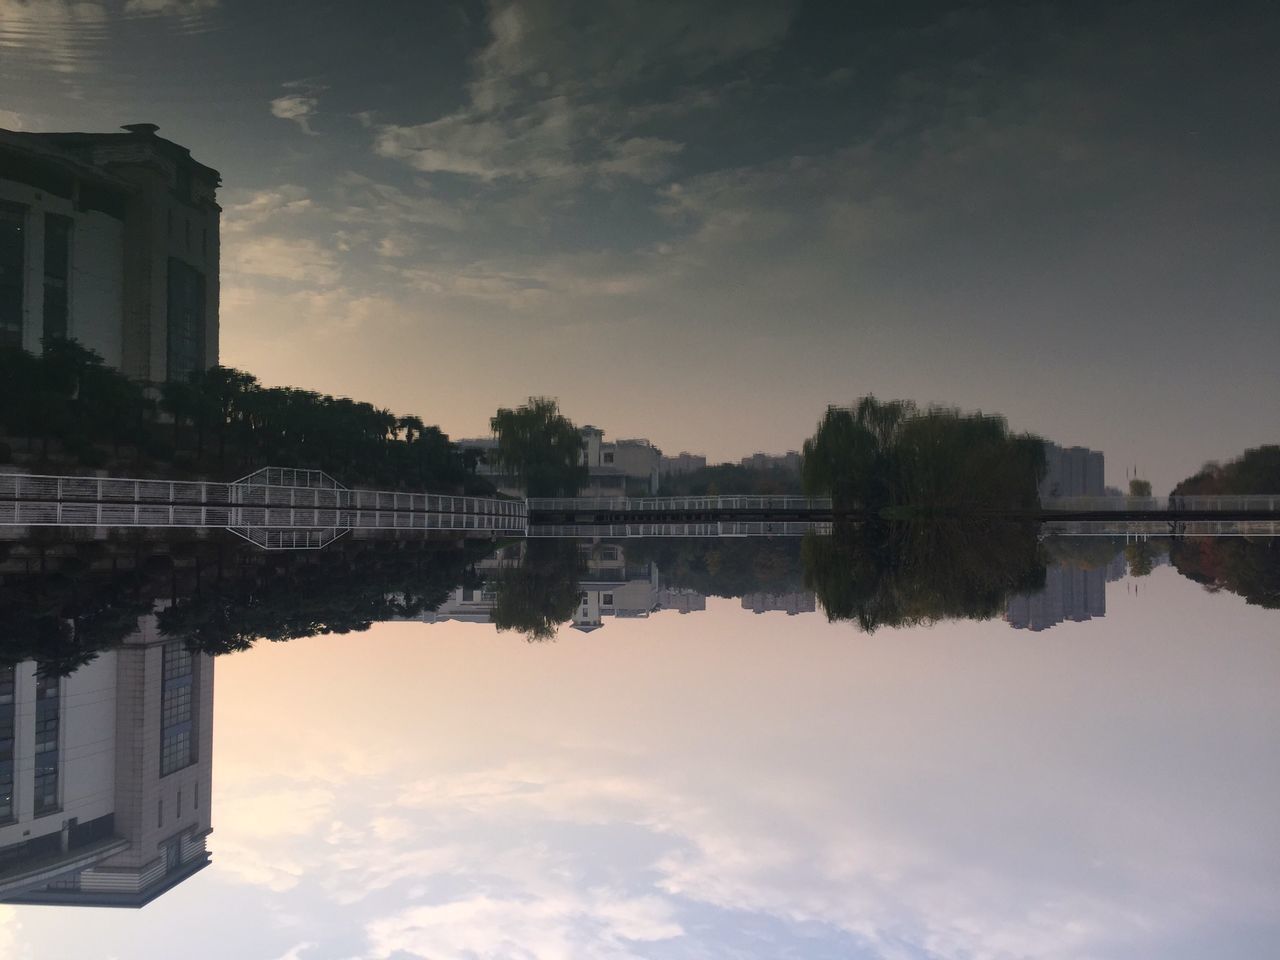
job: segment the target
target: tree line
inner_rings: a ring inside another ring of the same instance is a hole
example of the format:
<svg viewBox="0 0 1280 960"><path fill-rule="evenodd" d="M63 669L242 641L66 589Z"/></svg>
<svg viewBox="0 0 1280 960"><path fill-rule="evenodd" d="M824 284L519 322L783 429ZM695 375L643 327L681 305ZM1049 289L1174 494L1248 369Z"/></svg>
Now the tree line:
<svg viewBox="0 0 1280 960"><path fill-rule="evenodd" d="M108 467L174 476L218 476L275 465L324 470L345 484L475 493L492 492L492 485L474 474L476 456L463 454L438 427L427 425L419 416L400 416L371 404L301 389L263 386L251 374L219 365L197 373L188 381L152 385L132 380L74 341L50 340L39 357L14 347L0 349L0 426L11 440L24 442L26 454L40 464L94 469ZM11 459L16 451L0 448L0 459Z"/></svg>
<svg viewBox="0 0 1280 960"><path fill-rule="evenodd" d="M1038 504L1038 487L1047 470L1043 439L1030 434L1012 434L1002 417L938 407L920 408L910 401L881 401L869 395L850 407L830 406L803 448L802 477L806 494L831 496L837 509L871 516L890 515L954 514L1034 510Z"/></svg>

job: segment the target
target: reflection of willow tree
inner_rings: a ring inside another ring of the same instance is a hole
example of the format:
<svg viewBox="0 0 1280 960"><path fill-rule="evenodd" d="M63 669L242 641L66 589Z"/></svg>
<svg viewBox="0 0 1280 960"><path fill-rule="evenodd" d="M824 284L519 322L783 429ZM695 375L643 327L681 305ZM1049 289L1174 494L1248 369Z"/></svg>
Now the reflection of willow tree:
<svg viewBox="0 0 1280 960"><path fill-rule="evenodd" d="M157 614L159 629L167 636L183 639L191 647L212 655L250 648L258 638L279 641L323 634L365 631L375 622L413 616L439 607L457 585L477 582L470 569L476 560L493 549L491 545L472 544L462 547L440 543L407 541L388 543L372 542L337 544L315 554L253 556L230 571L218 567L211 582L199 581L196 591Z"/></svg>
<svg viewBox="0 0 1280 960"><path fill-rule="evenodd" d="M1179 573L1213 591L1226 590L1244 598L1247 603L1271 609L1280 609L1280 541L1275 538L1204 538L1173 541L1170 546L1170 559Z"/></svg>
<svg viewBox="0 0 1280 960"><path fill-rule="evenodd" d="M905 401L882 402L867 396L851 408L829 407L813 436L804 443L802 472L806 493L831 496L837 509L868 514L895 512L958 514L1030 510L1038 506L1038 485L1046 470L1043 440L1028 434L1013 435L1002 417L938 408L920 409Z"/></svg>
<svg viewBox="0 0 1280 960"><path fill-rule="evenodd" d="M491 617L499 631L514 630L523 633L529 641L545 641L554 638L558 626L572 618L581 597L579 578L581 563L576 542L567 540L533 539L527 542L522 562L501 568L494 580L497 600Z"/></svg>
<svg viewBox="0 0 1280 960"><path fill-rule="evenodd" d="M840 525L831 536L809 535L802 545L806 587L816 593L830 620L852 620L869 633L882 626L908 626L955 618L986 619L1002 613L1009 596L1042 590L1045 583L1045 566L1034 523L962 523L937 521L926 523Z"/></svg>

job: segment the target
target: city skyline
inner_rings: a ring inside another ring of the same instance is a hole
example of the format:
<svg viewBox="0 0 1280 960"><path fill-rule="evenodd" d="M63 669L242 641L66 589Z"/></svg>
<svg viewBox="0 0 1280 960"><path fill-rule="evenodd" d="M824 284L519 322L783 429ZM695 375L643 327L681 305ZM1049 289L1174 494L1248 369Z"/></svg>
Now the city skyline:
<svg viewBox="0 0 1280 960"><path fill-rule="evenodd" d="M300 31L285 7L251 13L237 2L5 5L0 20L3 128L97 131L146 120L224 175L222 359L263 379L358 398L436 422L453 437L480 434L493 410L532 395L556 395L570 418L720 461L796 449L826 407L867 393L1004 413L1014 428L1108 452L1114 470L1134 462L1158 489L1271 438L1266 413L1280 402L1269 360L1278 351L1273 227L1275 146L1258 121L1275 85L1274 23L1260 3L1170 16L1156 3L1092 8L1048 5L999 17L988 7L874 12L785 4L680 7L649 16L637 5L468 4L341 11ZM201 98L209 83L229 78L216 102Z"/></svg>

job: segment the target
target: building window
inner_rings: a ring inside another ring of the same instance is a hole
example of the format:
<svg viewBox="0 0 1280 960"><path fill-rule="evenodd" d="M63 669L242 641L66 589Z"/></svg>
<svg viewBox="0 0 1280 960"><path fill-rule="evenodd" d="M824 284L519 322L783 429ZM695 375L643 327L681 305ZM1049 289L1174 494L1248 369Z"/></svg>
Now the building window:
<svg viewBox="0 0 1280 960"><path fill-rule="evenodd" d="M34 813L38 816L55 811L59 808L59 733L61 706L61 685L59 677L37 676L34 762Z"/></svg>
<svg viewBox="0 0 1280 960"><path fill-rule="evenodd" d="M44 277L43 338L67 338L68 332L69 284L69 268L72 221L69 217L46 213L44 223Z"/></svg>
<svg viewBox="0 0 1280 960"><path fill-rule="evenodd" d="M602 595L602 605L608 606L612 606L614 601L613 594L607 593Z"/></svg>
<svg viewBox="0 0 1280 960"><path fill-rule="evenodd" d="M0 346L22 347L23 329L25 250L25 208L16 205L0 203Z"/></svg>
<svg viewBox="0 0 1280 960"><path fill-rule="evenodd" d="M169 258L168 266L167 331L168 380L184 382L194 373L205 369L205 278L201 272L176 258Z"/></svg>
<svg viewBox="0 0 1280 960"><path fill-rule="evenodd" d="M608 464L614 463L614 454L610 452L607 452L602 454L603 463Z"/></svg>
<svg viewBox="0 0 1280 960"><path fill-rule="evenodd" d="M191 652L179 642L170 642L164 646L162 655L161 740L160 775L164 777L196 762L193 733L195 660Z"/></svg>

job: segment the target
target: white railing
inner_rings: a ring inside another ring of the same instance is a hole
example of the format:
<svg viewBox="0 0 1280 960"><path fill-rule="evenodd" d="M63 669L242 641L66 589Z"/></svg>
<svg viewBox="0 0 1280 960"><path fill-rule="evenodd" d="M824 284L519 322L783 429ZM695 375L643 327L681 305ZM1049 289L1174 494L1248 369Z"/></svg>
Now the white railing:
<svg viewBox="0 0 1280 960"><path fill-rule="evenodd" d="M1280 536L1280 520L1260 520L1212 519L1180 520L1171 518L1167 520L1049 520L1044 522L1042 529L1047 535L1078 537L1274 537Z"/></svg>
<svg viewBox="0 0 1280 960"><path fill-rule="evenodd" d="M1173 496L1167 498L1118 496L1087 496L1044 498L1041 502L1042 509L1049 511L1080 512L1280 512L1280 494L1255 495Z"/></svg>
<svg viewBox="0 0 1280 960"><path fill-rule="evenodd" d="M527 502L531 511L569 511L626 513L651 512L739 511L754 510L829 512L832 508L831 498L814 498L799 496L749 496L727 495L723 496L650 497L635 498L629 497L596 498L586 497L558 498L530 498Z"/></svg>
<svg viewBox="0 0 1280 960"><path fill-rule="evenodd" d="M234 483L12 474L0 474L0 526L183 527L223 527L236 529L311 530L394 529L413 530L472 530L521 534L528 524L525 501L496 498L342 488L320 471L296 471L285 468L266 468ZM304 485L290 486L267 481L291 479L304 481Z"/></svg>
<svg viewBox="0 0 1280 960"><path fill-rule="evenodd" d="M719 538L761 536L802 536L809 533L830 534L832 530L831 522L789 521L785 522L749 521L721 521L715 522L680 523L563 524L533 524L528 527L526 535L530 538L593 538L616 539L645 538Z"/></svg>

